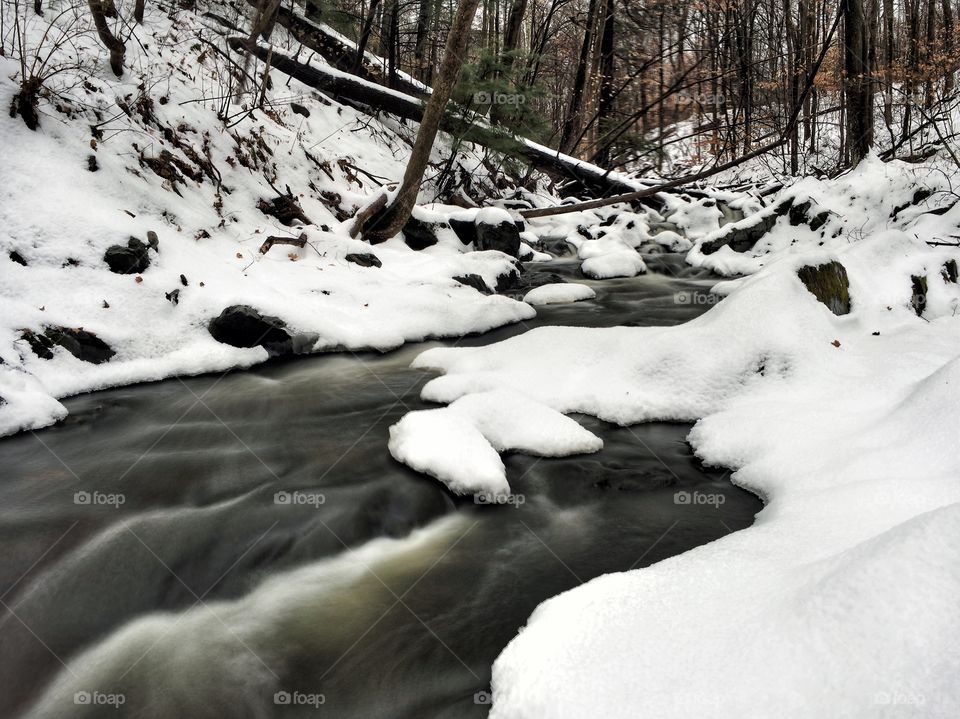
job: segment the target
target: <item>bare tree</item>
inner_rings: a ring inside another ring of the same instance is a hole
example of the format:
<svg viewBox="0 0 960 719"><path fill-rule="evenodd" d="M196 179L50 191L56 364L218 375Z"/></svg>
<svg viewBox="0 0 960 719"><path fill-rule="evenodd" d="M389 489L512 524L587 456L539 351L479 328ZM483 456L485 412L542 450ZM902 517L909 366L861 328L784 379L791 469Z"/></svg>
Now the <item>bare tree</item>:
<svg viewBox="0 0 960 719"><path fill-rule="evenodd" d="M364 232L365 238L375 241L387 240L397 234L410 218L430 156L435 139L449 99L459 76L467 48L471 28L480 0L461 0L448 35L442 64L435 79L432 93L427 103L410 159L407 165L401 186L391 205Z"/></svg>
<svg viewBox="0 0 960 719"><path fill-rule="evenodd" d="M109 51L111 68L117 77L121 77L123 73L123 65L125 54L125 44L111 31L106 19L108 7L106 0L88 0L88 4L93 17L95 26L100 40Z"/></svg>

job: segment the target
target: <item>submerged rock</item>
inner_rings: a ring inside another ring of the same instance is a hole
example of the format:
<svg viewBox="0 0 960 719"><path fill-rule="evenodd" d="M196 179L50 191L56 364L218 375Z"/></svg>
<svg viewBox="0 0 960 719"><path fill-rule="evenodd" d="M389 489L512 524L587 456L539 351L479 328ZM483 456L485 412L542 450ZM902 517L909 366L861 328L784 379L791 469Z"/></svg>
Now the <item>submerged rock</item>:
<svg viewBox="0 0 960 719"><path fill-rule="evenodd" d="M809 265L800 268L797 273L799 278L804 285L818 300L824 304L836 315L840 316L850 313L849 281L845 267L837 261L832 261L827 263L815 266Z"/></svg>

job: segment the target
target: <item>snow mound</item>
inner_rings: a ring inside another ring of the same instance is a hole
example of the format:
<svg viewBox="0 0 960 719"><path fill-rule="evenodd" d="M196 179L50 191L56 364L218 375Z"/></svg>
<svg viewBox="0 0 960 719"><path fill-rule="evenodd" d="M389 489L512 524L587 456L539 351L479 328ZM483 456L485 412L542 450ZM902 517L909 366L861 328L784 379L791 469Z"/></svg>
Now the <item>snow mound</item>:
<svg viewBox="0 0 960 719"><path fill-rule="evenodd" d="M573 420L543 404L517 393L500 390L473 394L457 401L445 408L410 412L390 428L389 450L394 458L416 470L435 477L457 493L487 493L498 497L510 492L504 466L497 452L514 450L540 456L562 456L599 451L603 446L601 440Z"/></svg>
<svg viewBox="0 0 960 719"><path fill-rule="evenodd" d="M632 277L646 272L646 266L640 255L634 249L624 249L589 258L582 263L581 268L583 273L595 279L605 279L619 277Z"/></svg>
<svg viewBox="0 0 960 719"><path fill-rule="evenodd" d="M542 305L560 303L567 303L596 298L596 292L587 285L576 283L551 283L530 290L523 298L524 303L535 305Z"/></svg>

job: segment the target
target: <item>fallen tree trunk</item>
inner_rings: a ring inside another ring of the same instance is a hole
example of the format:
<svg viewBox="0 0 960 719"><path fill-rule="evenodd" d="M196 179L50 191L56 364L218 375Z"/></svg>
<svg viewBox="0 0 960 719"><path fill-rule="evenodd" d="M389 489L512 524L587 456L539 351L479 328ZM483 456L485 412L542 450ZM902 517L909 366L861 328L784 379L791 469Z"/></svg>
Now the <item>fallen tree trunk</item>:
<svg viewBox="0 0 960 719"><path fill-rule="evenodd" d="M318 53L339 70L353 74L367 81L386 86L390 83L386 70L359 53L359 51L324 28L311 22L288 8L281 5L276 11L276 22L289 31L292 36L304 46ZM395 74L392 86L406 94L425 98L427 94L423 87ZM257 7L257 0L246 0L251 5Z"/></svg>
<svg viewBox="0 0 960 719"><path fill-rule="evenodd" d="M557 181L569 181L594 196L618 195L637 192L637 185L620 179L597 167L566 156L549 149L519 140L509 143L509 136L500 131L448 112L440 123L442 130L471 142L486 146L496 146L498 150L523 160ZM233 37L228 40L232 49L238 52L249 52L265 62L269 58L273 67L303 83L339 99L360 104L418 123L422 120L425 106L421 100L395 90L384 88L355 76L301 63L266 47L248 43L247 38ZM664 203L656 198L657 192L640 195L640 201L658 207Z"/></svg>

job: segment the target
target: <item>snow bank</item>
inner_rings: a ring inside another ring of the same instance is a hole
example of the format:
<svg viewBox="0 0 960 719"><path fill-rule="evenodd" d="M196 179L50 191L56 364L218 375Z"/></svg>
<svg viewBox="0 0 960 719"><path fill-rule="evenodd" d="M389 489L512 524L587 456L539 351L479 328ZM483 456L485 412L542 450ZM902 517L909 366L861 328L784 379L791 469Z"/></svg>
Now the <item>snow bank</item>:
<svg viewBox="0 0 960 719"><path fill-rule="evenodd" d="M909 226L863 235L848 233L826 250L808 228L796 230L797 241L765 254L759 272L723 287L727 296L706 314L680 327L587 329L546 326L485 348L435 348L418 356L415 365L445 372L424 387L424 399L460 403L479 392L520 392L562 413L583 412L623 425L650 420L699 420L688 438L704 462L735 468L733 480L767 501L754 526L645 569L601 577L542 604L496 662L493 673L494 719L577 717L730 717L893 716L954 717L960 715L960 658L956 600L960 593L960 424L960 289L944 268L960 251L928 247L922 239L948 234L960 216L914 214ZM799 282L797 269L837 260L849 275L850 314L836 316ZM874 179L858 192L873 202L892 203ZM915 276L923 278L928 290L917 317ZM818 190L836 202L847 179ZM893 182L898 196L914 192Z"/></svg>
<svg viewBox="0 0 960 719"><path fill-rule="evenodd" d="M239 348L215 342L206 327L225 307L240 304L281 319L293 333L316 337L312 351L395 348L404 342L483 331L535 316L532 307L504 296L486 296L452 278L477 274L490 286L514 270L513 260L498 252L468 252L449 229L437 229L439 243L418 253L399 237L375 247L349 238L347 217L379 190L368 177L397 181L402 175L409 148L404 139L416 130L387 119L381 122L331 101L275 71L268 109L238 117L228 131L217 117L224 60L214 53L190 50L189 38L211 34L198 14L185 10L147 6L148 21L130 29L138 37L127 42L127 68L122 79L114 78L92 33L78 37L78 52L90 61L78 83L64 73L63 115L42 99L40 131L30 132L19 118L0 118L0 136L5 152L0 185L0 435L50 424L65 415L57 398L114 385L251 366L268 358L263 347ZM50 327L84 328L117 353L107 362L92 365L55 346L50 360L38 357L23 337ZM107 248L135 238L145 242L148 232L157 233L158 251L149 250L150 266L137 275L114 274L103 259ZM288 187L308 220L286 226L257 207L278 195ZM0 58L0 101L9 106L18 67L13 58ZM296 237L303 233L307 241L303 248L277 244L264 255L258 251L266 236ZM27 45L38 42L52 14L29 17ZM451 147L441 138L434 151L434 161L445 163ZM370 253L382 266L363 267L347 258ZM91 134L91 125L110 116L110 131ZM166 157L175 158L174 170L153 171ZM89 13L81 8L75 22L88 27ZM309 113L309 118L290 109L291 98ZM282 28L276 28L275 43L289 44ZM468 147L463 162L481 164ZM492 209L488 216L511 219L504 210ZM426 183L423 200L436 189Z"/></svg>
<svg viewBox="0 0 960 719"><path fill-rule="evenodd" d="M508 495L510 488L498 452L515 450L538 456L562 456L599 451L603 446L601 440L574 421L546 405L514 392L492 391L473 394L454 402L445 408L411 412L390 428L389 449L393 457L415 469L440 479L453 491L459 493L485 493L496 496Z"/></svg>
<svg viewBox="0 0 960 719"><path fill-rule="evenodd" d="M543 305L559 303L566 303L594 299L596 295L595 291L587 285L576 283L550 283L530 290L523 298L523 302L534 305Z"/></svg>

